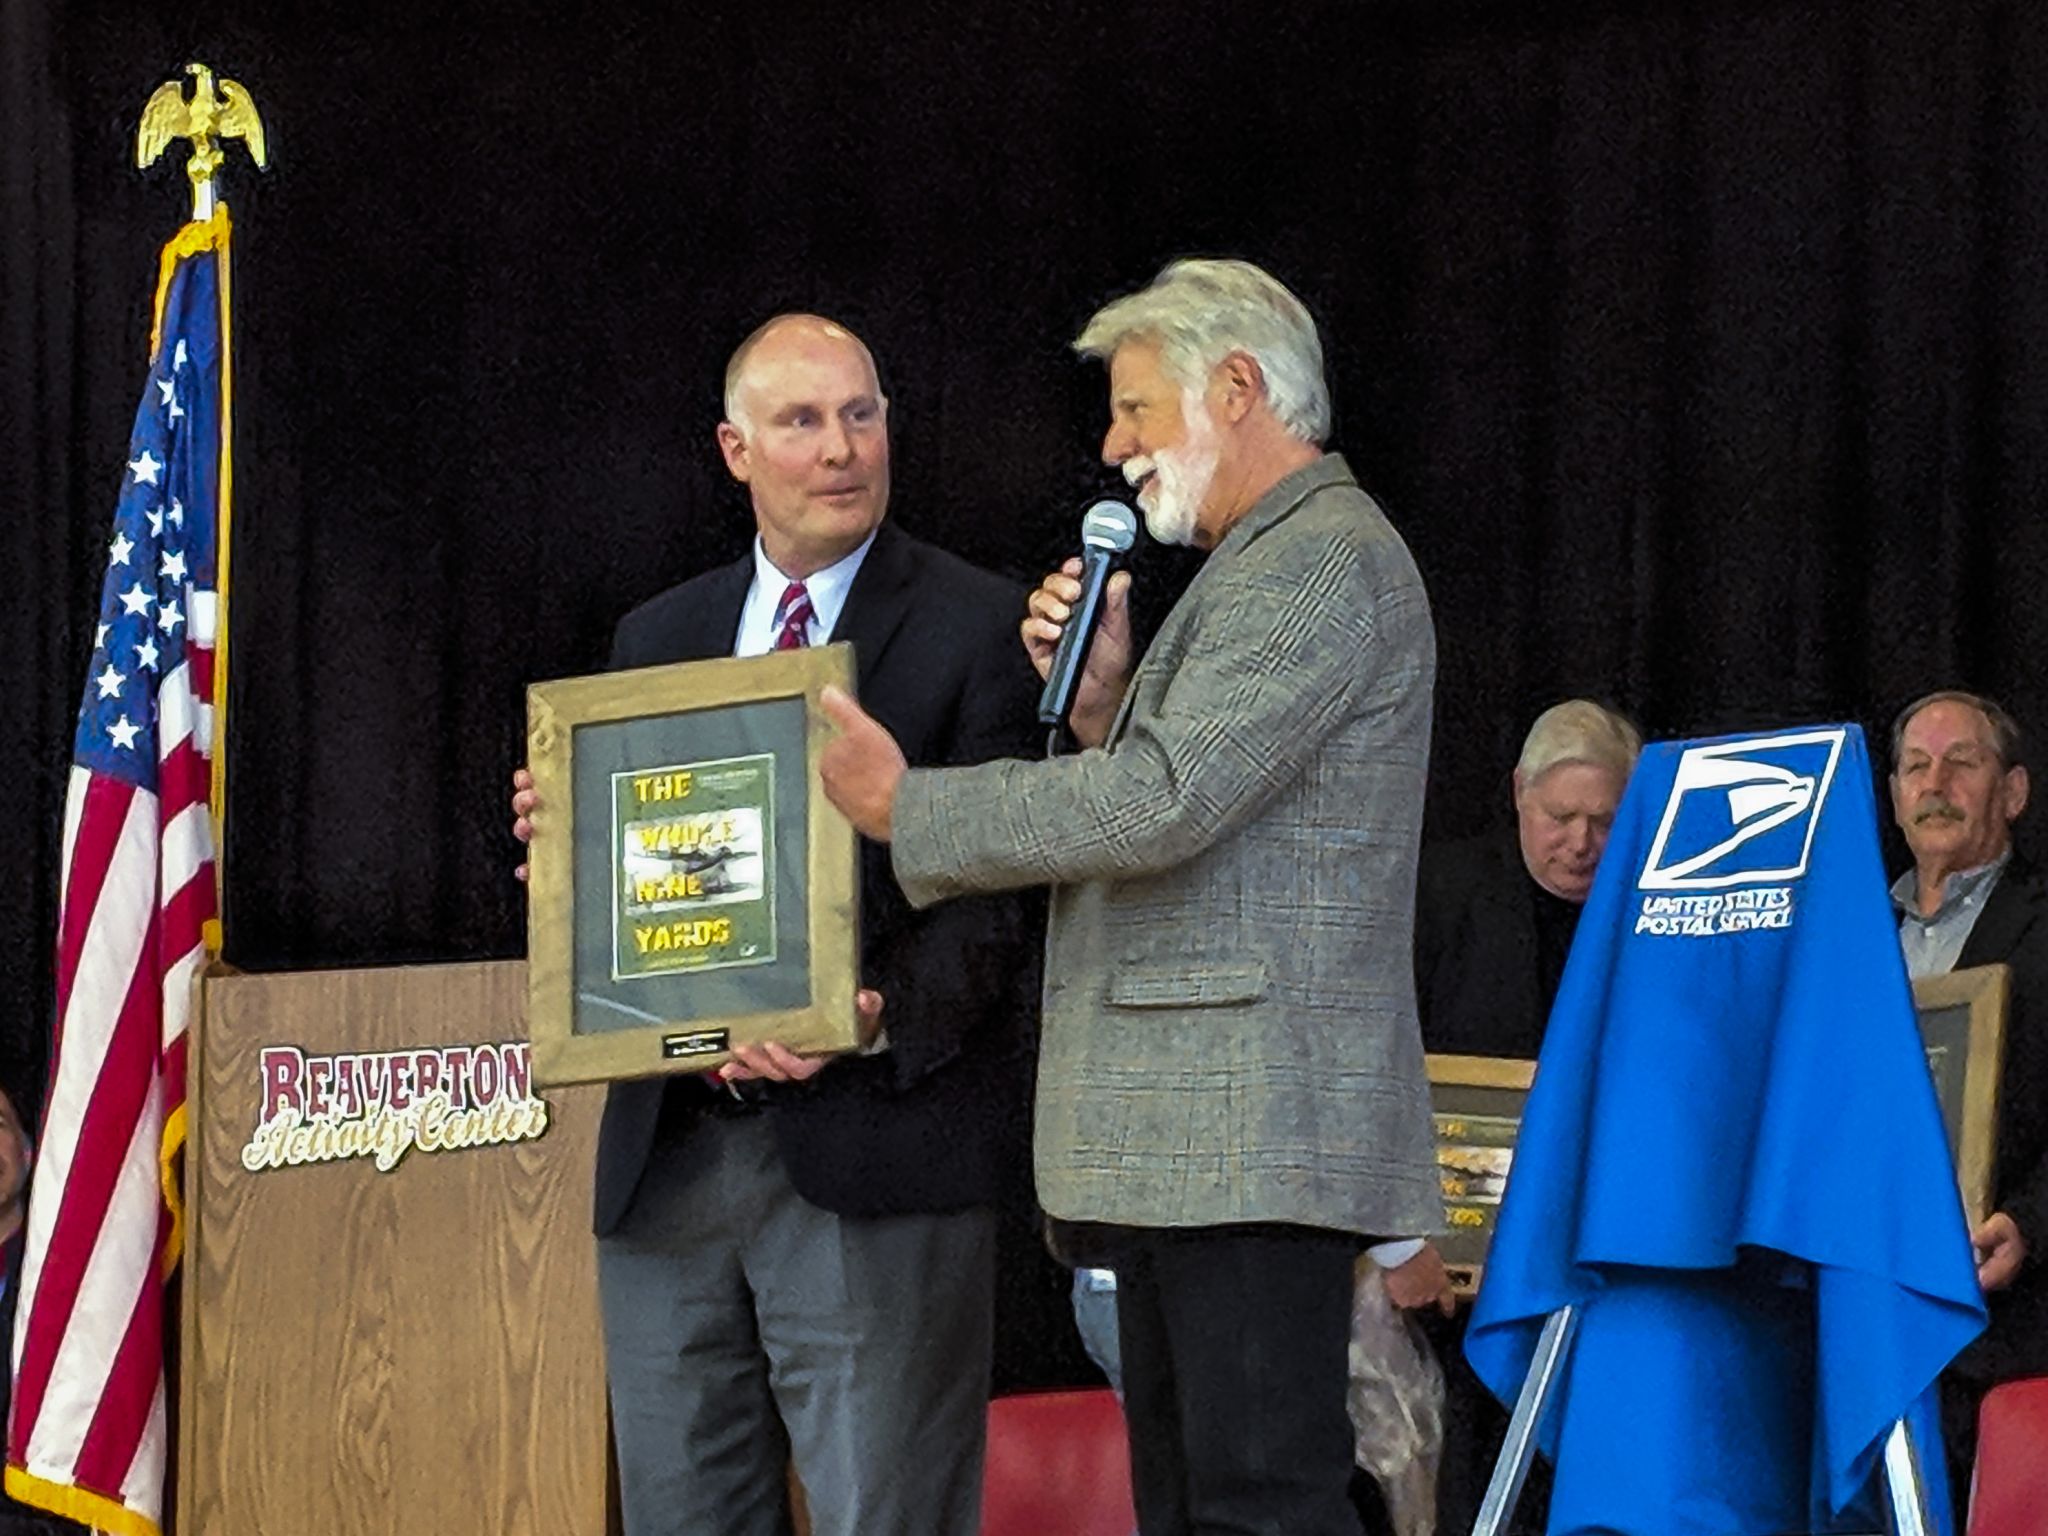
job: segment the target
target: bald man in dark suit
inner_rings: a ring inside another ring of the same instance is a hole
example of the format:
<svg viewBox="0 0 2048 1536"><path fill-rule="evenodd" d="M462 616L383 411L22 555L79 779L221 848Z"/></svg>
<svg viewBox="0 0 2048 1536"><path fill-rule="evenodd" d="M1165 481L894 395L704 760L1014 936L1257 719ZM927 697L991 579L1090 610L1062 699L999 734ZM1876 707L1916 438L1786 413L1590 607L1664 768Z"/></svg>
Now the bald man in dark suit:
<svg viewBox="0 0 2048 1536"><path fill-rule="evenodd" d="M1040 927L1033 901L999 895L939 911L913 913L891 874L885 849L864 845L860 873L862 985L883 999L877 1047L828 1062L769 1046L738 1051L722 1087L695 1075L616 1084L608 1099L599 1148L595 1215L610 1383L628 1536L778 1536L787 1529L783 1466L793 1456L817 1536L968 1536L977 1529L992 1327L994 1201L1023 1168ZM720 447L731 474L748 487L759 537L746 558L664 592L619 623L610 664L618 669L850 640L863 700L925 764L967 764L1031 750L1036 681L1015 637L1025 591L889 527L888 410L869 351L846 329L816 316L773 319L740 346L728 371Z"/></svg>

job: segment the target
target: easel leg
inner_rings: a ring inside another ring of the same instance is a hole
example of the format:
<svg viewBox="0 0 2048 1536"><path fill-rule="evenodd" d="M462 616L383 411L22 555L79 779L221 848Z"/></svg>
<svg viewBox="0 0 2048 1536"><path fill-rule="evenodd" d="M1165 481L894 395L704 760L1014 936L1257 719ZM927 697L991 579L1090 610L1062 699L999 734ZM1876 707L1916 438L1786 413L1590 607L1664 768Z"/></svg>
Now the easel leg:
<svg viewBox="0 0 2048 1536"><path fill-rule="evenodd" d="M1884 1469L1889 1499L1892 1529L1896 1536L1934 1536L1935 1529L1918 1452L1909 1431L1906 1420L1902 1418L1894 1424L1886 1439L1884 1454Z"/></svg>
<svg viewBox="0 0 2048 1536"><path fill-rule="evenodd" d="M1473 1536L1499 1536L1519 1500L1535 1451L1536 1433L1565 1358L1577 1320L1575 1308L1565 1307L1552 1314L1545 1322L1510 1419L1509 1427L1473 1529ZM1930 1536L1926 1531L1916 1531L1909 1536Z"/></svg>

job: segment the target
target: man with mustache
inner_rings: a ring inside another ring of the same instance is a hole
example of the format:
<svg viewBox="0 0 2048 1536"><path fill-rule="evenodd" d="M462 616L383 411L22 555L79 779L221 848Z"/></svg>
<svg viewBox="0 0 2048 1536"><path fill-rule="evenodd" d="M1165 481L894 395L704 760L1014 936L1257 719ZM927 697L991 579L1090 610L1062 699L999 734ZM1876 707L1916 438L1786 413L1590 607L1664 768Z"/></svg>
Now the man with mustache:
<svg viewBox="0 0 2048 1536"><path fill-rule="evenodd" d="M2048 1290L2040 1260L2048 1245L2048 1016L2048 887L2012 846L2012 825L2026 806L2030 789L2017 726L1996 702L1967 692L1944 690L1915 701L1899 715L1893 729L1892 802L1915 863L1892 887L1908 969L1914 978L2001 961L2013 968L2001 1079L1992 1212L1971 1235L1990 1312L1988 1331L1961 1355L1944 1378L1943 1407L1953 1487L1962 1500L1974 1460L1976 1408L1991 1384L2048 1371Z"/></svg>
<svg viewBox="0 0 2048 1536"><path fill-rule="evenodd" d="M881 1047L843 1058L798 1057L776 1043L740 1048L716 1084L694 1074L616 1083L608 1095L597 1158L595 1232L610 1395L627 1536L787 1536L786 1463L795 1461L816 1536L970 1536L977 1530L992 1343L995 1205L1021 1165L1039 930L1034 904L1011 894L915 913L897 889L883 848L861 849L862 1011L881 1010ZM614 670L850 640L864 698L920 763L974 763L1036 745L1032 680L1011 628L1024 591L892 528L887 404L868 348L846 328L815 315L781 315L761 326L731 357L717 441L731 476L747 487L757 536L746 557L659 594L618 623L611 660ZM515 778L515 835L527 839L543 814L524 769Z"/></svg>
<svg viewBox="0 0 2048 1536"><path fill-rule="evenodd" d="M1080 753L1047 761L908 773L893 740L849 700L827 698L841 731L821 765L827 792L867 836L891 842L897 879L919 906L985 891L1052 885L1034 1150L1041 1205L1114 1269L1137 1512L1145 1536L1283 1531L1293 1536L1356 1536L1345 1398L1352 1264L1363 1243L1438 1231L1443 1223L1410 960L1415 859L1426 768L1435 650L1427 599L1405 545L1339 456L1323 451L1331 412L1316 327L1297 297L1247 262L1188 260L1094 316L1074 346L1109 363L1111 419L1101 456L1125 471L1153 534L1209 553L1135 668L1125 583L1114 584L1070 717ZM1022 637L1042 673L1073 608L1073 581L1056 573L1032 597ZM1435 1253L1410 1240L1381 1260L1432 1295L1443 1279Z"/></svg>

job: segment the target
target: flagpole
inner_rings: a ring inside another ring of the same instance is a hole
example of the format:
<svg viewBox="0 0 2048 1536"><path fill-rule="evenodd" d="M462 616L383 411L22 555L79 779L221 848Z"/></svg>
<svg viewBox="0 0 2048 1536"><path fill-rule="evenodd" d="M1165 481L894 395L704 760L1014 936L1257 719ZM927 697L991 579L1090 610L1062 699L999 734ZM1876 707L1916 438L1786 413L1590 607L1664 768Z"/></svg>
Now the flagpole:
<svg viewBox="0 0 2048 1536"><path fill-rule="evenodd" d="M225 901L225 836L229 641L230 559L232 546L233 338L231 303L231 245L225 236L218 246L218 297L220 318L218 503L217 522L217 583L212 694L213 716L210 762L209 808L215 849L216 915L205 925L204 938L208 958L217 959L224 949ZM194 184L194 218L212 220L215 202L215 179L209 177ZM225 201L218 205L225 219Z"/></svg>

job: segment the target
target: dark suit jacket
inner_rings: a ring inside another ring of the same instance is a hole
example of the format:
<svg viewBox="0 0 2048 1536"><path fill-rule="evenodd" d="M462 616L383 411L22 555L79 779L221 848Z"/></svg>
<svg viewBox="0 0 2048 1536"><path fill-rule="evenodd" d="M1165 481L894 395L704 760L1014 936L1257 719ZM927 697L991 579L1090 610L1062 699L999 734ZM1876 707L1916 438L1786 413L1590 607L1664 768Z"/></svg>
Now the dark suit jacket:
<svg viewBox="0 0 2048 1536"><path fill-rule="evenodd" d="M1424 1044L1428 1052L1534 1059L1538 1054L1552 1000L1543 983L1531 881L1513 833L1493 834L1424 850L1418 869L1415 959L1418 1007Z"/></svg>
<svg viewBox="0 0 2048 1536"><path fill-rule="evenodd" d="M2032 1253L2012 1288L1990 1297L1990 1328L1956 1363L1964 1374L1992 1381L2048 1372L2048 882L2016 857L1994 887L1959 956L1957 970L2002 961L2013 968L2000 1087L1993 1207L2013 1215Z"/></svg>
<svg viewBox="0 0 2048 1536"><path fill-rule="evenodd" d="M1042 929L1042 898L1029 894L981 897L913 913L895 882L886 849L862 842L860 895L862 984L882 992L889 1051L834 1061L807 1084L769 1087L770 1114L793 1186L811 1203L848 1216L947 1211L991 1202L1023 1175ZM894 735L913 766L971 763L1032 752L1043 736L1034 721L1038 683L1017 637L1025 591L883 524L856 576L832 638L854 643L861 702ZM729 655L754 568L752 555L674 587L624 617L616 630L611 666L620 669ZM652 1150L667 1079L616 1083L608 1095L597 1159L595 1231L613 1231L630 1206Z"/></svg>

